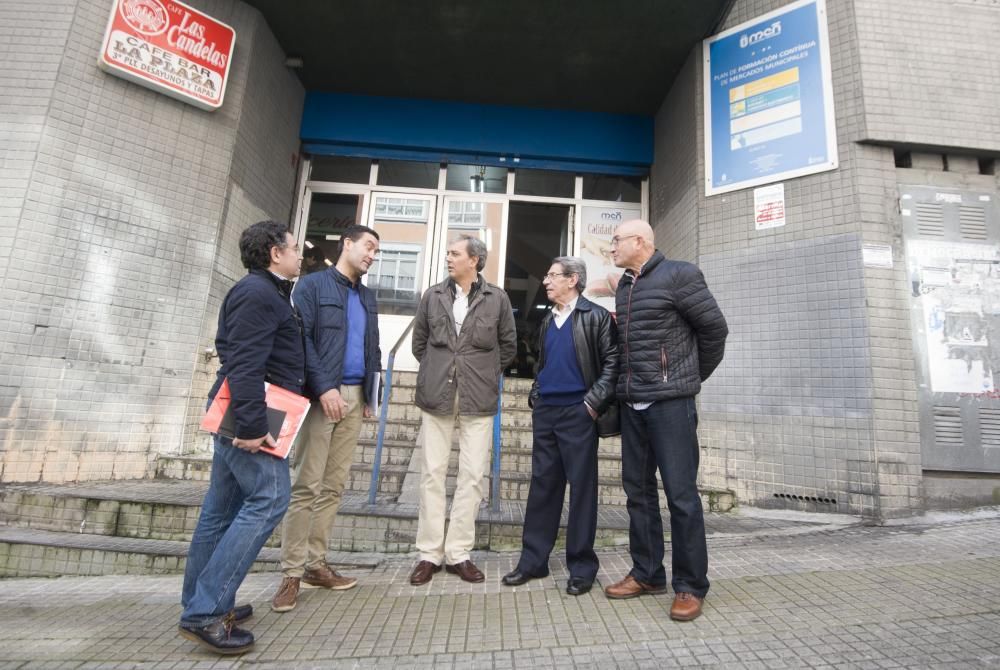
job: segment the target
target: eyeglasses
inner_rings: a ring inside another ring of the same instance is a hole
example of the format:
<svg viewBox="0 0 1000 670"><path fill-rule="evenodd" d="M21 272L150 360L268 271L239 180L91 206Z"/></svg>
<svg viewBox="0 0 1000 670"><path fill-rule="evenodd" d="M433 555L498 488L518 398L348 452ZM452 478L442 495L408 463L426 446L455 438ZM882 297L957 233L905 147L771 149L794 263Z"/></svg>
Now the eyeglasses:
<svg viewBox="0 0 1000 670"><path fill-rule="evenodd" d="M615 248L619 246L622 241L631 238L641 237L641 235L633 234L634 235L618 236L613 236L610 241L611 247Z"/></svg>
<svg viewBox="0 0 1000 670"><path fill-rule="evenodd" d="M554 273L550 272L543 276L543 280L552 280L558 276L570 276L575 273L565 273L567 272Z"/></svg>

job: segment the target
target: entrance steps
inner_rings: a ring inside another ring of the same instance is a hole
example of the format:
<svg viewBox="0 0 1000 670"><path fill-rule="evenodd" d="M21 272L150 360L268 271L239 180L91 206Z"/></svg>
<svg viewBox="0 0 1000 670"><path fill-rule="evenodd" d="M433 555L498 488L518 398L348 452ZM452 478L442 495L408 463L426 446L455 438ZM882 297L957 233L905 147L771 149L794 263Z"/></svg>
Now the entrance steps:
<svg viewBox="0 0 1000 670"><path fill-rule="evenodd" d="M201 502L209 483L202 481L165 479L93 482L77 484L5 484L0 490L0 577L121 574L160 574L182 572L187 547L198 520ZM350 493L345 496L331 538L329 561L336 566L373 566L383 553L414 551L417 522L417 505L381 498L369 506L366 494ZM496 514L484 505L478 512L476 549L518 550L520 543L525 505L516 501L504 501ZM628 544L628 517L623 506L601 504L598 515L597 547ZM253 570L276 570L279 566L280 525L259 555ZM708 514L712 526L738 526L741 522L731 514ZM556 551L564 545L565 508Z"/></svg>
<svg viewBox="0 0 1000 670"><path fill-rule="evenodd" d="M0 576L131 573L165 573L182 571L187 544L194 530L211 471L210 454L191 454L180 456L159 456L156 480L97 482L61 485L33 484L0 484ZM395 374L375 504L367 504L378 426L375 420L365 420L330 545L332 564L362 565L378 561L376 554L414 551L418 512L420 411L413 403L415 373ZM527 398L531 380L506 379L503 400L499 512L493 512L485 500L478 516L476 543L477 549L518 550L531 473L531 424ZM628 519L621 482L620 438L602 439L599 448L599 490L598 547L628 543ZM703 506L707 512L727 513L736 504L732 491L702 490ZM279 566L280 525L261 553L253 569L272 570ZM458 444L453 445L447 492L451 496L457 471ZM661 504L667 529L666 504L661 490ZM490 475L484 483L485 495L490 496ZM563 528L556 547L565 546Z"/></svg>

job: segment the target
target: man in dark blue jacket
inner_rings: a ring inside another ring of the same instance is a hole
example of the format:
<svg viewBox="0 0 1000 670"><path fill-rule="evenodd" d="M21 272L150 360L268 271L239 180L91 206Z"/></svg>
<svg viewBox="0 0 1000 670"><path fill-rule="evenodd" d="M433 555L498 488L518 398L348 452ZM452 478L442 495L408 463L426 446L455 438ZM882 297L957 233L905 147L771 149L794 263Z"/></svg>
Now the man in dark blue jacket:
<svg viewBox="0 0 1000 670"><path fill-rule="evenodd" d="M707 550L703 512L697 485L699 458L695 396L723 358L728 326L698 267L690 263L668 259L655 248L652 228L643 220L621 223L611 240L611 254L615 265L626 269L617 287L616 304L620 360L617 394L621 404L622 444L622 475L630 521L630 550L634 567L623 580L604 589L608 598L626 598L666 592L663 531L655 472L659 469L670 512L672 552L672 588L676 594L669 614L673 620L686 621L699 617L709 587Z"/></svg>
<svg viewBox="0 0 1000 670"><path fill-rule="evenodd" d="M300 278L292 299L302 315L307 356L307 385L313 404L295 450L293 466L295 472L289 508L283 524L282 553L283 579L271 603L273 611L285 612L295 608L300 587L345 590L354 587L358 580L341 575L326 563L328 543L357 444L363 417L370 417L374 408L367 405L375 392L381 366L377 306L374 292L360 282L379 252L379 234L366 226L354 225L345 229L340 242L340 254L335 266Z"/></svg>
<svg viewBox="0 0 1000 670"><path fill-rule="evenodd" d="M275 436L269 434L265 400L265 381L301 394L305 380L305 356L301 321L290 302L292 279L299 275L301 259L299 247L285 225L272 221L255 223L243 232L239 241L242 263L250 272L229 291L220 310L216 343L221 363L216 382L208 397L214 398L224 380L228 378L236 438L214 435L214 452L210 484L186 560L179 634L221 654L239 654L251 649L255 639L252 633L233 625L253 614L251 605L235 606L235 595L259 551L287 509L290 489L289 469L284 460L259 451L262 446L276 446Z"/></svg>

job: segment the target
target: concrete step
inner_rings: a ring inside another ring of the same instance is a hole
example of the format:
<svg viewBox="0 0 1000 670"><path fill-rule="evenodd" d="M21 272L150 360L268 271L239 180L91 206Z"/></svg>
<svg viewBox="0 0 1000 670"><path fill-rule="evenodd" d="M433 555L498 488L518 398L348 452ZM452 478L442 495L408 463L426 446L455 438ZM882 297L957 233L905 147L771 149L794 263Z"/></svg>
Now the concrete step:
<svg viewBox="0 0 1000 670"><path fill-rule="evenodd" d="M518 471L502 470L500 477L500 500L526 502L528 497L531 476L529 460L528 471ZM401 493L404 480L408 470L408 465L385 464L380 468L377 495L393 498ZM627 499L621 482L620 469L616 475L608 476L598 475L598 499L600 504L625 506ZM367 464L353 464L345 487L347 491L368 492L371 484L372 466ZM706 509L729 510L720 508L733 505L726 502L724 498L728 491L704 491L703 500ZM457 459L453 459L450 464L446 481L446 492L448 496L453 495L458 471ZM661 510L667 510L666 495L661 487L658 492ZM493 474L488 472L485 478L484 487L488 498Z"/></svg>
<svg viewBox="0 0 1000 670"><path fill-rule="evenodd" d="M532 449L507 447L501 451L501 473L531 473L532 465ZM605 450L598 449L598 472L600 477L620 479L621 475L621 459L618 453L610 454Z"/></svg>
<svg viewBox="0 0 1000 670"><path fill-rule="evenodd" d="M183 573L189 541L141 539L3 526L0 530L0 577L46 577L116 575L149 575ZM327 559L329 563L339 569L364 568L369 569L379 566L381 556L354 552L329 552ZM277 571L280 567L280 548L263 548L251 567L251 571Z"/></svg>
<svg viewBox="0 0 1000 670"><path fill-rule="evenodd" d="M530 413L525 412L520 416L513 417L508 413L503 414L501 433L501 443L503 447L517 447L530 449L532 445L532 433L530 419ZM414 419L402 419L389 422L386 427L385 439L394 441L411 442L415 441L419 432L420 424L420 418ZM619 436L611 438L605 438L600 441L600 452L609 455L620 455L621 442ZM373 440L377 439L378 421L371 420L363 423L359 436L361 440Z"/></svg>
<svg viewBox="0 0 1000 670"><path fill-rule="evenodd" d="M207 481L210 474L211 457L207 454L182 456L160 455L157 459L157 478L163 478ZM531 467L530 437L528 447L503 444L501 449L502 471L530 473ZM387 439L383 442L382 465L407 465L416 447L416 440L399 440ZM598 447L599 472L602 477L620 478L620 444L602 439ZM370 465L375 461L376 438L359 438L353 465ZM458 447L457 441L453 446L451 460L453 465L457 465ZM516 441L515 445L525 444Z"/></svg>
<svg viewBox="0 0 1000 670"><path fill-rule="evenodd" d="M389 401L391 405L413 405L415 401L415 396L416 390L414 386L398 386L394 381ZM513 410L529 410L528 399L528 392L505 392L503 396L503 407L504 411Z"/></svg>
<svg viewBox="0 0 1000 670"><path fill-rule="evenodd" d="M521 378L506 376L504 378L504 395L518 395L523 394L526 398L534 381L529 378ZM392 377L392 386L394 390L400 388L415 388L417 376L417 372L408 372L394 371Z"/></svg>
<svg viewBox="0 0 1000 670"><path fill-rule="evenodd" d="M207 482L172 480L133 480L64 485L20 484L0 485L0 575L15 576L61 574L107 574L111 572L171 572L183 569L183 553L196 525ZM353 552L413 552L419 511L417 504L401 504L382 497L370 506L364 493L346 493L329 543L331 550ZM498 513L482 505L477 524L477 549L519 549L524 507L520 502L502 501ZM628 514L623 506L601 505L598 520L598 544L604 546L628 542ZM270 563L257 568L273 570L277 556L264 550L259 560ZM273 549L280 545L280 525L266 546ZM335 561L344 564L365 559L339 556ZM27 531L58 534L52 537L23 535ZM73 565L58 573L59 562ZM146 541L151 544L129 544Z"/></svg>

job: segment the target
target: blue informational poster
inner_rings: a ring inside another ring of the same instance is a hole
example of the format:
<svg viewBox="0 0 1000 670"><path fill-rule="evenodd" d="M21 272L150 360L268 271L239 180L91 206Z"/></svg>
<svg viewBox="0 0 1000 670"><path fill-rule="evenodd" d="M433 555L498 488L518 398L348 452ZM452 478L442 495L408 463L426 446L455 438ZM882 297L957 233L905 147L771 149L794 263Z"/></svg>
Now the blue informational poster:
<svg viewBox="0 0 1000 670"><path fill-rule="evenodd" d="M823 0L802 0L706 39L703 45L704 56L706 195L718 194L837 168L838 162L825 4Z"/></svg>

